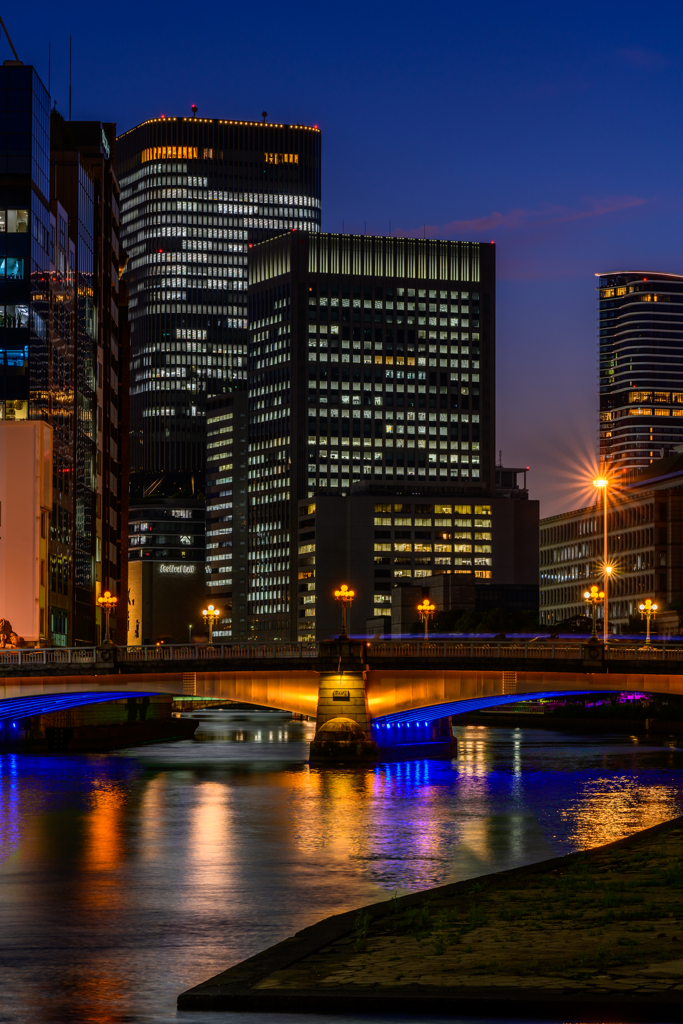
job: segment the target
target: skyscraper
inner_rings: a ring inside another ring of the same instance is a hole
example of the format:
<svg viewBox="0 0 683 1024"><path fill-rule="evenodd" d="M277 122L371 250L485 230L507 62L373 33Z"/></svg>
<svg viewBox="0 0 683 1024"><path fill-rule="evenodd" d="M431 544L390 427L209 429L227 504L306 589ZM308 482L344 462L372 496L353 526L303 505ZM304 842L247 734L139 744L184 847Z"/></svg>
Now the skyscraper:
<svg viewBox="0 0 683 1024"><path fill-rule="evenodd" d="M248 446L249 428L247 391L243 389L209 400L207 412L207 472L206 503L207 581L208 593L221 613L213 636L231 636L236 639L246 639L249 634L248 599Z"/></svg>
<svg viewBox="0 0 683 1024"><path fill-rule="evenodd" d="M247 257L249 244L293 228L320 229L320 133L317 128L213 119L164 117L145 122L118 138L118 151L122 185L123 244L129 259L126 277L130 289L131 371L131 475L132 519L146 523L146 502L161 499L203 500L206 480L206 418L208 401L247 387ZM164 560L168 573L172 563L189 561L204 542L194 522L190 546L140 544L131 554L132 587L142 593L141 562ZM187 622L196 615L196 599L188 592ZM219 584L218 574L208 573L207 582Z"/></svg>
<svg viewBox="0 0 683 1024"><path fill-rule="evenodd" d="M225 393L246 378L247 312L247 243L294 227L320 230L320 132L308 127L197 118L164 118L149 120L123 134L117 142L122 189L122 242L129 259L126 277L130 287L132 467L134 493L156 483L155 494L186 488L188 493L202 489L205 466L205 418L207 397Z"/></svg>
<svg viewBox="0 0 683 1024"><path fill-rule="evenodd" d="M53 441L53 501L44 584L48 600L39 641L64 644L97 642L100 613L96 601L101 588L117 593L121 584L120 523L127 497L120 488L120 443L126 413L119 385L119 358L128 359L118 327L118 192L112 151L116 126L92 122L66 122L55 112L50 116L48 92L32 67L8 60L0 70L0 115L11 128L8 147L0 155L0 234L2 238L0 314L0 414L4 420L41 419L50 425Z"/></svg>
<svg viewBox="0 0 683 1024"><path fill-rule="evenodd" d="M490 496L495 490L495 246L474 243L292 232L255 245L250 254L249 370L250 607L261 637L297 635L297 558L308 554L298 532L298 502L317 493L344 494L363 484L386 485L385 502L392 486L431 486L430 495ZM482 551L476 568L482 578L491 578L491 555ZM456 560L462 571L473 571L472 546Z"/></svg>
<svg viewBox="0 0 683 1024"><path fill-rule="evenodd" d="M617 473L641 469L683 443L683 276L648 272L598 274L599 309L600 459L608 468Z"/></svg>

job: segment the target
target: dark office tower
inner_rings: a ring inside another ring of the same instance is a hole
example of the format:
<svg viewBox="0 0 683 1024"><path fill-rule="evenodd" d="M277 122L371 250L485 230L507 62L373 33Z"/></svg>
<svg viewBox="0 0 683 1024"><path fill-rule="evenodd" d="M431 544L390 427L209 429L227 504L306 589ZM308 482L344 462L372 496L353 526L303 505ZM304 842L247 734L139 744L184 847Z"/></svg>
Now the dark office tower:
<svg viewBox="0 0 683 1024"><path fill-rule="evenodd" d="M600 459L612 472L623 473L645 467L683 442L683 276L646 272L599 274L599 317Z"/></svg>
<svg viewBox="0 0 683 1024"><path fill-rule="evenodd" d="M145 122L118 138L118 155L122 189L122 241L129 259L126 275L130 290L131 353L131 393L133 493L154 484L156 492L203 491L206 399L229 392L233 380L246 377L247 313L247 243L296 227L318 232L320 223L320 132L307 127L196 118L161 118Z"/></svg>
<svg viewBox="0 0 683 1024"><path fill-rule="evenodd" d="M128 361L128 342L119 322L119 276L122 269L119 238L119 188L115 166L116 125L97 122L66 121L55 110L51 119L51 169L53 201L64 204L75 245L75 357L78 403L75 421L75 484L76 514L73 528L76 547L74 571L77 639L103 639L104 619L96 598L107 589L120 599L127 589L126 519L128 494L121 486L123 468L121 454L123 434L128 432L127 397L121 386L122 372ZM121 613L115 621L116 636L125 643L125 607L122 601Z"/></svg>
<svg viewBox="0 0 683 1024"><path fill-rule="evenodd" d="M213 636L245 639L249 637L248 600L248 395L244 388L208 400L207 408L207 468L206 497L207 597L221 613Z"/></svg>
<svg viewBox="0 0 683 1024"><path fill-rule="evenodd" d="M255 245L251 251L249 300L250 490L250 606L261 637L296 635L297 556L306 554L306 536L297 535L297 501L317 494L344 494L367 483L391 489L412 483L472 497L494 493L494 457L495 247L472 243L294 232ZM491 555L482 553L476 567L483 577L491 578ZM473 568L471 548L452 563L468 571Z"/></svg>
<svg viewBox="0 0 683 1024"><path fill-rule="evenodd" d="M121 585L119 517L120 505L118 446L122 424L115 359L118 306L118 261L111 254L118 245L117 188L109 150L115 139L114 125L67 123L55 112L50 118L48 94L32 67L8 61L0 70L0 117L8 130L8 148L0 153L0 233L3 239L1 316L2 356L0 407L3 420L41 419L51 426L53 475L51 520L44 578L47 611L40 639L60 644L97 642L99 617L96 601L100 588L118 593Z"/></svg>

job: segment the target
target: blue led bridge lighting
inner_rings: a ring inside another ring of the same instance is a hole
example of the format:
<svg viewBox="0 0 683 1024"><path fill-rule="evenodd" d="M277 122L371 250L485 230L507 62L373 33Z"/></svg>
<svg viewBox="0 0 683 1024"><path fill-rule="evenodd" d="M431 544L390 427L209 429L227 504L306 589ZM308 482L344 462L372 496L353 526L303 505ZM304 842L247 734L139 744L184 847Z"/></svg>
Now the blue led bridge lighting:
<svg viewBox="0 0 683 1024"><path fill-rule="evenodd" d="M518 703L522 701L581 695L600 692L594 689L583 691L563 690L494 696L468 699L398 712L374 718L372 722L373 727L388 728L395 726L418 724L427 725L428 721L433 721L451 716L495 706Z"/></svg>
<svg viewBox="0 0 683 1024"><path fill-rule="evenodd" d="M0 700L0 721L10 719L14 720L85 705L146 696L159 696L159 692L139 691L114 691L112 692L85 692L79 693L73 692L54 694L44 694Z"/></svg>

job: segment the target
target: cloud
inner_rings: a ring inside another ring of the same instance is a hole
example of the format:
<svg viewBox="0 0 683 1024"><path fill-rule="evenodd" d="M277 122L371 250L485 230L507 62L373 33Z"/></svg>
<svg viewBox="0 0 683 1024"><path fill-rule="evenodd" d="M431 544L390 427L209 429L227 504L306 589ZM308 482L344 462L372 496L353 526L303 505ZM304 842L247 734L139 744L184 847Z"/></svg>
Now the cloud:
<svg viewBox="0 0 683 1024"><path fill-rule="evenodd" d="M670 62L666 56L657 52L639 48L627 48L617 51L619 58L633 67L649 70L653 70L668 66Z"/></svg>
<svg viewBox="0 0 683 1024"><path fill-rule="evenodd" d="M581 206L574 208L551 204L544 204L537 209L516 208L504 213L494 211L486 215L468 220L458 220L439 225L425 225L422 230L396 231L397 235L407 237L419 237L424 233L431 238L445 236L485 233L489 234L494 230L498 231L515 230L566 223L615 213L643 205L650 200L635 196L607 196L605 197L587 197L581 200Z"/></svg>

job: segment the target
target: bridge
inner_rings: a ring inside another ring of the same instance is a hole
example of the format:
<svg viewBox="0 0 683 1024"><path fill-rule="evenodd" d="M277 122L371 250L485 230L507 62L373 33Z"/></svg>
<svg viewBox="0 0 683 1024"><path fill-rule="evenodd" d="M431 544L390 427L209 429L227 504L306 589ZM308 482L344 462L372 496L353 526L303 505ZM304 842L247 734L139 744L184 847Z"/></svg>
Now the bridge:
<svg viewBox="0 0 683 1024"><path fill-rule="evenodd" d="M683 646L673 642L644 645L616 640L608 645L580 640L510 640L462 639L457 637L440 640L327 641L318 643L259 642L207 645L0 650L0 721L28 717L68 707L132 697L161 694L201 696L257 704L316 718L318 728L335 717L350 718L384 744L399 734L391 730L421 729L450 715L527 699L599 692L648 692L683 695Z"/></svg>

